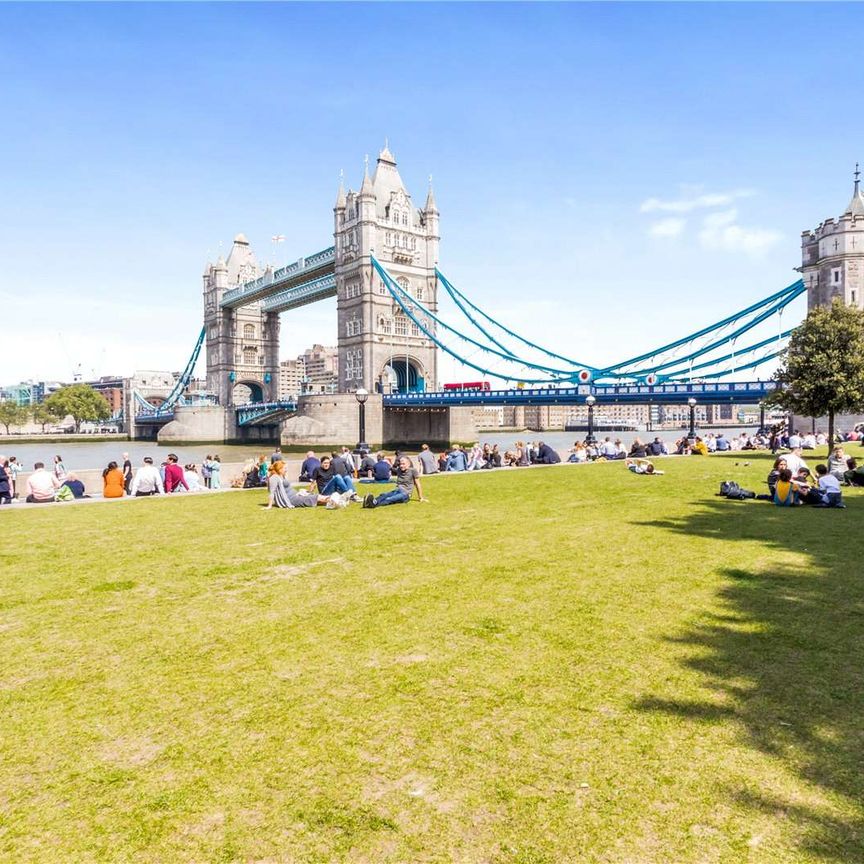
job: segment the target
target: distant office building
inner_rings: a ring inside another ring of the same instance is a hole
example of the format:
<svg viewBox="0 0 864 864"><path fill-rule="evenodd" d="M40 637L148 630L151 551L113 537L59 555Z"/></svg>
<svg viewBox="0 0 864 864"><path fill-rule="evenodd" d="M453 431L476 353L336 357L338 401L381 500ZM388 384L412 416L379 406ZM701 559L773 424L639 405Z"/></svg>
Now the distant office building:
<svg viewBox="0 0 864 864"><path fill-rule="evenodd" d="M103 376L96 380L84 382L103 396L109 404L112 415L118 414L123 410L124 402L124 381L122 377L118 376Z"/></svg>
<svg viewBox="0 0 864 864"><path fill-rule="evenodd" d="M279 384L279 399L283 401L293 401L304 391L303 386L306 375L304 360L302 356L295 359L280 361Z"/></svg>
<svg viewBox="0 0 864 864"><path fill-rule="evenodd" d="M302 361L305 370L304 381L304 392L317 394L322 393L334 393L338 391L339 375L339 356L337 347L327 347L317 344L308 349L298 358L298 362Z"/></svg>

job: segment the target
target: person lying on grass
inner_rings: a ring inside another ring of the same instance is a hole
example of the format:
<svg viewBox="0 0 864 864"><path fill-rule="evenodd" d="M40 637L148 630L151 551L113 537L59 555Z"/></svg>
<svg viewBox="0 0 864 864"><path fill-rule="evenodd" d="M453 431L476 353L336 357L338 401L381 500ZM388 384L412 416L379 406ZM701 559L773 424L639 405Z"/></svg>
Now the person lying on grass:
<svg viewBox="0 0 864 864"><path fill-rule="evenodd" d="M664 475L663 471L655 469L654 465L648 459L633 459L627 458L625 464L628 470L636 474L655 475Z"/></svg>
<svg viewBox="0 0 864 864"><path fill-rule="evenodd" d="M406 456L402 456L395 467L396 489L383 493L376 498L371 494L367 494L363 500L363 508L370 509L393 504L406 503L410 500L412 491L416 490L419 502L424 502L428 500L423 497L419 471L413 466L411 460Z"/></svg>

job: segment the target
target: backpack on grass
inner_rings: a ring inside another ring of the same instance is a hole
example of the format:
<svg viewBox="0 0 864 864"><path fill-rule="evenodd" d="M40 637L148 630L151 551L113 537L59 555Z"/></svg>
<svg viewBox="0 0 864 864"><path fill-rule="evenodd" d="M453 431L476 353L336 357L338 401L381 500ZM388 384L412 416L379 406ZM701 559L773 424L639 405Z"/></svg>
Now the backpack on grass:
<svg viewBox="0 0 864 864"><path fill-rule="evenodd" d="M735 500L743 500L755 498L756 496L755 492L743 489L734 481L723 481L720 485L719 495L728 499Z"/></svg>

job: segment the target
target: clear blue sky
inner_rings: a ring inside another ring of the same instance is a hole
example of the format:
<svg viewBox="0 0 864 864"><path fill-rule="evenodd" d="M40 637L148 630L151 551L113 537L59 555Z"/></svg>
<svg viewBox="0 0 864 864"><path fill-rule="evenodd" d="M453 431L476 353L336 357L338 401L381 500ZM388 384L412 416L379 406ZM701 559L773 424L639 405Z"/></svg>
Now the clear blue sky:
<svg viewBox="0 0 864 864"><path fill-rule="evenodd" d="M0 294L5 322L0 381L68 377L78 362L87 374L182 368L200 326L202 267L243 230L263 259L271 256L270 235L288 236L278 256L287 261L329 245L339 170L357 188L365 152L374 158L386 135L415 201L422 204L428 173L434 174L442 227L441 268L457 286L520 330L557 350L602 364L673 338L795 281L801 230L842 212L850 196L853 164L864 155L860 98L862 7L855 4L350 4L99 4L0 5L0 255ZM333 301L282 318L283 357L336 337Z"/></svg>

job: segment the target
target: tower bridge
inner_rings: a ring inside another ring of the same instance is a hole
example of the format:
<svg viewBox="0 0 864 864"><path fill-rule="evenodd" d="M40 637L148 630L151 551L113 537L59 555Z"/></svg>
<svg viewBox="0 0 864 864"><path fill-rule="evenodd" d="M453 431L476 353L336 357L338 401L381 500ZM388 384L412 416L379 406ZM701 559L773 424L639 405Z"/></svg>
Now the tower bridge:
<svg viewBox="0 0 864 864"><path fill-rule="evenodd" d="M204 326L184 375L161 407L139 400L135 423L138 433L158 428L160 441L274 439L299 443L343 443L358 438L356 391L367 390L367 436L371 442L446 441L474 437L473 412L477 406L559 404L582 404L590 394L598 403L681 404L695 397L703 403L756 403L772 389L771 383L753 379L753 374L780 354L792 329L782 317L789 304L806 292L810 308L837 298L864 307L864 203L857 166L852 200L839 220L830 219L802 235L802 278L720 321L634 357L603 367L566 357L534 343L505 326L456 288L439 270L440 218L431 182L422 208L415 205L401 178L394 155L385 144L370 175L368 158L358 192L340 183L333 212L333 243L280 268L262 267L244 234L237 235L227 256L207 265L203 274ZM280 314L331 297L337 300L338 392L331 395L304 395L295 403L278 400ZM438 392L438 357L442 351L479 376L504 381L508 388L473 392ZM208 398L191 405L182 395L201 347L206 347ZM439 291L444 289L462 317L456 324L439 315Z"/></svg>

